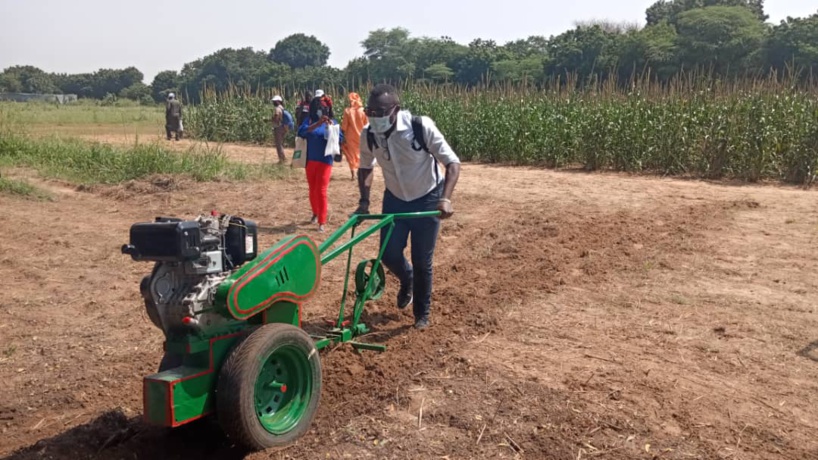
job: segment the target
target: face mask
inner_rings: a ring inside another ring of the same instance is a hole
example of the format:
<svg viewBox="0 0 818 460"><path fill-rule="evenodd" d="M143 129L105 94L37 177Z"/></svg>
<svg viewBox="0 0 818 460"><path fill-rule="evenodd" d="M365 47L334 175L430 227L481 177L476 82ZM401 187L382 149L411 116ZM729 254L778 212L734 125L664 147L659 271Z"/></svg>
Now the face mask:
<svg viewBox="0 0 818 460"><path fill-rule="evenodd" d="M370 117L369 119L370 127L373 132L382 134L387 132L391 128L393 124L390 118L392 117L388 116L386 117Z"/></svg>

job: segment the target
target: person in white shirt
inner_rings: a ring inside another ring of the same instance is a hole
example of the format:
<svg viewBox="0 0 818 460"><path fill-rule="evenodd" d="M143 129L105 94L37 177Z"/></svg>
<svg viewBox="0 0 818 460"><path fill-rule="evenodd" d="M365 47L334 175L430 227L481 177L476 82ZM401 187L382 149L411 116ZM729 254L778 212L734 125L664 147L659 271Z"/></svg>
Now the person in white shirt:
<svg viewBox="0 0 818 460"><path fill-rule="evenodd" d="M373 169L376 162L382 168L385 186L382 209L383 214L431 211L440 211L440 217L398 220L384 252L382 260L384 265L397 276L401 284L397 299L397 307L402 310L412 303L416 330L429 327L431 305L433 257L441 219L450 218L454 213L451 198L460 173L460 160L429 117L413 117L408 110L401 110L399 95L391 85L378 85L371 91L365 112L369 120L361 135L359 177L360 201L356 214L368 214ZM411 235L411 266L402 254ZM385 228L381 233L381 243L387 235ZM445 175L440 173L440 163L445 170ZM419 141L416 134L424 136Z"/></svg>

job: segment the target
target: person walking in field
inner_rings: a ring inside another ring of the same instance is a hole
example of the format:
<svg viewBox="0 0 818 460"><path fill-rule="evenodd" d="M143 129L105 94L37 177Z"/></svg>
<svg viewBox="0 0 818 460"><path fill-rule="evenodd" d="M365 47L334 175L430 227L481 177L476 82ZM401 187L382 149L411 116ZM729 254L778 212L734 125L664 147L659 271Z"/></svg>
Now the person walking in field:
<svg viewBox="0 0 818 460"><path fill-rule="evenodd" d="M321 106L320 109L322 112L318 114L320 115L322 114L332 119L336 118L334 116L332 100L323 90L319 89L315 91L313 102L317 99L320 103Z"/></svg>
<svg viewBox="0 0 818 460"><path fill-rule="evenodd" d="M178 141L182 135L182 105L176 98L174 93L169 93L167 97L166 110L166 129L167 141L172 139L171 133L175 134L175 140Z"/></svg>
<svg viewBox="0 0 818 460"><path fill-rule="evenodd" d="M293 128L293 121L292 116L284 107L283 99L279 94L271 98L274 108L272 116L272 123L274 134L274 142L280 164L286 163L286 157L284 151L284 140L288 131Z"/></svg>
<svg viewBox="0 0 818 460"><path fill-rule="evenodd" d="M310 104L313 99L313 94L309 91L305 91L303 95L304 99L300 102L296 108L296 124L300 127L303 123L304 120L309 118L309 110Z"/></svg>
<svg viewBox="0 0 818 460"><path fill-rule="evenodd" d="M342 145L342 152L349 166L352 180L354 180L359 166L360 156L360 139L362 130L368 123L368 119L363 108L360 95L354 92L348 94L349 104L349 108L345 108L341 126L345 141Z"/></svg>
<svg viewBox="0 0 818 460"><path fill-rule="evenodd" d="M312 224L319 223L318 231L323 233L327 222L328 210L328 188L335 156L326 154L330 126L338 126L337 122L326 115L326 109L321 104L320 98L316 97L312 101L308 116L299 127L298 136L307 140L306 176L309 188L309 197L312 210ZM339 132L340 141L343 142L343 134Z"/></svg>
<svg viewBox="0 0 818 460"><path fill-rule="evenodd" d="M366 110L369 122L360 138L360 163L358 173L360 203L354 214L369 214L373 169L376 163L381 166L385 187L382 206L382 213L406 213L439 210L440 217L397 220L392 234L386 245L382 260L384 264L401 281L397 299L397 307L402 310L412 303L416 329L423 330L429 326L430 318L433 271L433 257L441 219L450 218L454 213L451 200L460 172L460 160L429 117L413 117L409 111L401 110L399 97L395 88L389 85L377 85L370 93ZM411 266L404 256L404 251L411 236ZM386 228L380 232L382 245L386 236ZM445 168L445 175L441 174L439 163Z"/></svg>

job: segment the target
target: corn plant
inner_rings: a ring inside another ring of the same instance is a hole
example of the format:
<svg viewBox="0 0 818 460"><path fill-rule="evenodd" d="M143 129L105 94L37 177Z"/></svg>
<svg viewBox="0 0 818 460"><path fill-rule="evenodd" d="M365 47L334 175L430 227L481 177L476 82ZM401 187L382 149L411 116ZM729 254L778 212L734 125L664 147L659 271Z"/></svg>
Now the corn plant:
<svg viewBox="0 0 818 460"><path fill-rule="evenodd" d="M638 172L711 178L737 178L748 181L771 179L810 184L815 180L818 163L818 87L814 83L798 86L793 79L772 77L738 82L720 82L706 75L683 74L667 83L657 83L648 77L627 82L608 81L582 85L574 78L555 79L540 88L522 83L467 88L455 86L406 83L402 88L402 105L414 113L431 117L463 160L473 161ZM201 138L222 141L269 142L269 105L265 103L270 92L255 94L233 90L223 94L208 94L195 110L195 134ZM336 117L340 117L347 98L335 96ZM338 88L328 88L328 94L339 94ZM368 87L357 92L366 96Z"/></svg>

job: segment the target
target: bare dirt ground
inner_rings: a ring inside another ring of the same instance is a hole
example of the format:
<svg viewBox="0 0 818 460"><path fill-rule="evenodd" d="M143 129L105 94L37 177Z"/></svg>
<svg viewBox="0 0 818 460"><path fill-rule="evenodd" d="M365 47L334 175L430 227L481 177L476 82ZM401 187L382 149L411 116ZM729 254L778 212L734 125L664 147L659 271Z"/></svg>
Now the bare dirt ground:
<svg viewBox="0 0 818 460"><path fill-rule="evenodd" d="M321 407L311 432L290 448L247 455L250 459L384 458L405 459L527 458L536 459L818 459L818 279L818 203L815 192L776 186L739 186L655 178L465 165L455 199L457 215L444 224L437 253L432 328L421 334L410 329L411 319L394 308L395 282L388 284L387 295L370 306L366 315L376 332L368 339L389 345L386 354L356 353L345 346L322 354L324 376ZM257 220L264 228L263 247L295 230L322 239L305 221L309 216L306 182L297 177L276 182L202 184L165 178L80 191L67 184L39 181L57 195L55 202L37 202L1 196L0 277L5 280L0 312L0 456L17 459L122 459L243 458L217 430L206 423L169 433L141 423L141 377L155 371L161 355L162 334L149 323L138 295L138 282L150 268L118 253L132 223L162 214L189 217L215 209ZM310 328L337 313L344 263L335 261L325 269L321 293L306 306L305 320ZM331 226L339 226L356 203L358 193L341 165L330 186ZM264 149L226 146L229 155L260 155ZM372 254L373 240L356 253L359 259Z"/></svg>

